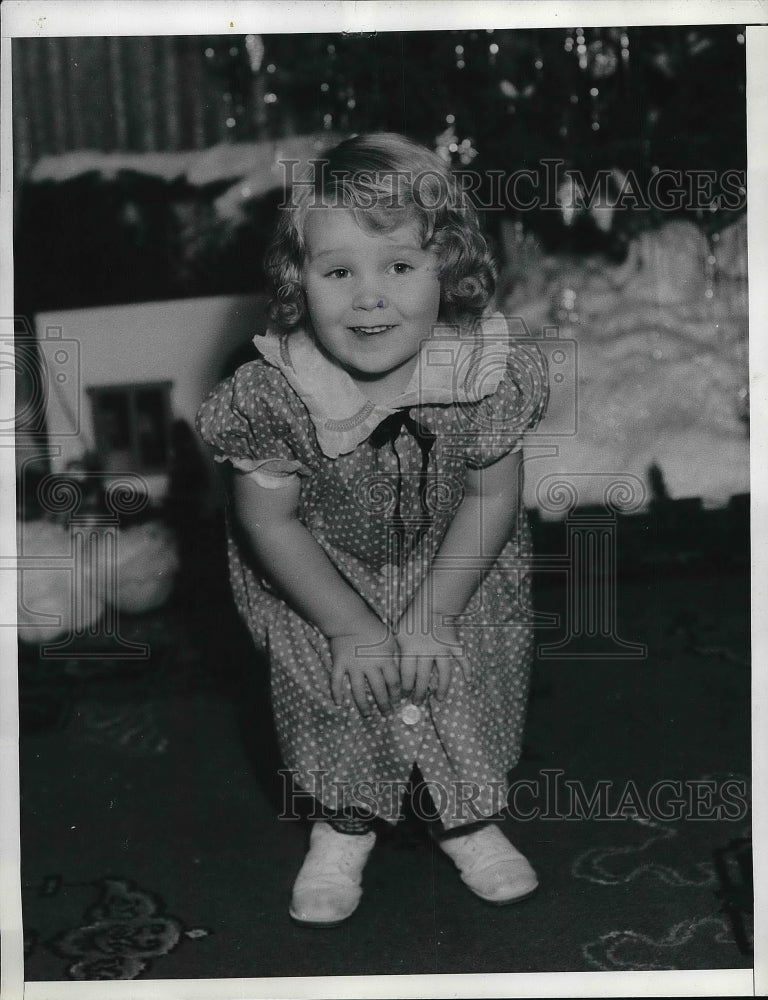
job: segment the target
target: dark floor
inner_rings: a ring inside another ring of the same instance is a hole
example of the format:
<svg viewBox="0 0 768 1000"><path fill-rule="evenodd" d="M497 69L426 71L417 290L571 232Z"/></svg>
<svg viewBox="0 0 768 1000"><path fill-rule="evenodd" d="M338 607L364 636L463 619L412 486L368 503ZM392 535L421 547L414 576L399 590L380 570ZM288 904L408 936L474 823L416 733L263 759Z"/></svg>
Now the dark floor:
<svg viewBox="0 0 768 1000"><path fill-rule="evenodd" d="M366 869L364 901L352 919L333 931L294 927L285 907L306 846L305 824L275 819L280 787L270 725L266 675L223 596L213 603L191 574L162 613L123 623L126 637L142 637L153 648L150 661L70 660L46 663L21 651L23 901L27 951L26 980L227 978L280 976L736 968L751 968L750 826L746 806L750 767L749 584L744 522L732 512L696 535L681 508L649 521L636 520L621 529L616 632L623 641L648 647L643 658L621 660L615 640L581 635L560 651L582 657L544 656L536 664L524 757L513 777L537 784L520 787L519 809L540 806L536 818L507 820L504 828L540 873L541 891L519 906L492 909L473 897L412 817L382 838ZM536 610L560 615L561 626L539 629L540 645L562 639L567 601L561 571L536 573ZM587 798L604 783L605 815L568 819L569 783L578 783ZM671 809L672 794L682 793L681 816L648 813L651 790L659 781L679 782L660 790L659 803ZM536 525L540 551L554 553L564 536L563 526ZM700 806L711 818L690 818L692 795Z"/></svg>

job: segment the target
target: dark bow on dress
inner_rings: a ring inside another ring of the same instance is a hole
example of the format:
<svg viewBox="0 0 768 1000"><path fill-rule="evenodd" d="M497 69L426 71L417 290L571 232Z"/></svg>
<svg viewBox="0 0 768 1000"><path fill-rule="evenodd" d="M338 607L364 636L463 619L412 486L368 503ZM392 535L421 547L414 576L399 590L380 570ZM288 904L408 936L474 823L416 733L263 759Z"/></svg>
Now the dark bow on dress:
<svg viewBox="0 0 768 1000"><path fill-rule="evenodd" d="M392 517L392 524L396 535L400 540L402 551L418 540L431 524L432 515L427 498L430 453L436 441L436 435L428 428L412 417L406 408L396 411L382 421L374 430L369 438L372 445L377 449L387 445L391 447L398 461L398 474L396 504ZM402 476L400 466L400 457L394 444L403 430L407 431L419 445L421 453L421 468L419 474L419 492L421 515L417 522L406 525L401 513L401 498Z"/></svg>

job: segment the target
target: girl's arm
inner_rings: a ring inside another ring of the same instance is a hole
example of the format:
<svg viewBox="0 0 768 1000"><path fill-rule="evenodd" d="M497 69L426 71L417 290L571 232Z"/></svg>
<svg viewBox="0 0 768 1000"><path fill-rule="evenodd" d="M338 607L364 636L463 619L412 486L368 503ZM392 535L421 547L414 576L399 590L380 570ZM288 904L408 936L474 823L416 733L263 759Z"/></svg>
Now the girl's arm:
<svg viewBox="0 0 768 1000"><path fill-rule="evenodd" d="M397 632L403 690L413 692L413 702L420 703L426 695L432 668L436 666L438 674L437 698L445 698L454 666L458 663L469 681L469 664L462 658L454 627L442 625L443 616L461 615L486 572L490 568L513 533L519 516L520 480L522 452L513 452L482 470L467 469L464 497L448 529L430 570L400 621Z"/></svg>
<svg viewBox="0 0 768 1000"><path fill-rule="evenodd" d="M366 681L381 711L387 711L399 695L399 677L396 665L397 646L388 629L337 571L321 547L297 517L300 485L293 477L276 489L263 488L251 475L236 472L234 484L234 509L262 572L301 616L319 629L329 641L333 660L331 691L336 703L341 703L344 674L349 675L353 699L363 714L370 714Z"/></svg>

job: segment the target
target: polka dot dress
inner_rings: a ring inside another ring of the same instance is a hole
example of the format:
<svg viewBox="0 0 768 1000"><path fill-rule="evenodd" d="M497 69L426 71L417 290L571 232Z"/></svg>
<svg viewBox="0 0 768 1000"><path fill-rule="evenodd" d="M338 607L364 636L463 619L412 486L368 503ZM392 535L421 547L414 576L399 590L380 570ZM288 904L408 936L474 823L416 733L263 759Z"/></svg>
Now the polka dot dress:
<svg viewBox="0 0 768 1000"><path fill-rule="evenodd" d="M354 704L347 680L342 705L336 706L330 692L331 657L327 640L272 591L250 555L229 536L229 560L234 598L257 646L269 652L274 718L285 766L295 772L296 784L332 809L367 806L388 822L396 822L414 762L418 765L446 829L455 828L504 807L507 773L519 760L532 656L530 581L525 567L531 553L529 526L521 509L516 530L459 620L458 633L473 671L470 684L456 668L447 700L440 702L430 694L418 712L404 699L395 711L383 715L371 700L372 715L363 718ZM418 406L409 411L411 429L398 425L382 443L374 434L349 453L331 459L321 450L308 409L280 371L262 359L245 364L209 396L198 413L197 429L219 459L228 459L243 472L258 469L271 475L299 474L301 485L299 517L338 570L383 621L395 624L427 571L459 504L467 467L480 468L519 448L522 431L538 422L546 402L546 380L540 369L521 380L520 369L532 356L530 349L516 356L494 393L475 403ZM414 422L435 438L429 451L425 490L423 441L413 431ZM512 415L525 413L525 427Z"/></svg>

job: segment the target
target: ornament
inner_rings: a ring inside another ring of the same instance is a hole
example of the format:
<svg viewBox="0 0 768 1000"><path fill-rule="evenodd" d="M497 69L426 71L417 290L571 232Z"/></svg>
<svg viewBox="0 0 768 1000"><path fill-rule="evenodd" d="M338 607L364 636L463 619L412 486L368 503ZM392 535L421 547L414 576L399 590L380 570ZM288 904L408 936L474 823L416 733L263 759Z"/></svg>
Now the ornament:
<svg viewBox="0 0 768 1000"><path fill-rule="evenodd" d="M670 80L674 75L674 71L671 56L666 51L658 50L651 57L651 61L655 68L666 77Z"/></svg>
<svg viewBox="0 0 768 1000"><path fill-rule="evenodd" d="M560 209L563 221L566 226L571 226L574 222L578 211L584 207L584 191L573 176L569 174L557 189L556 201Z"/></svg>
<svg viewBox="0 0 768 1000"><path fill-rule="evenodd" d="M535 92L536 88L535 84L528 84L520 92L517 88L511 81L504 79L499 82L499 87L502 94L506 97L511 99L519 97L530 98Z"/></svg>
<svg viewBox="0 0 768 1000"><path fill-rule="evenodd" d="M615 48L602 40L598 39L590 43L587 48L587 57L588 69L592 77L596 79L604 79L612 75L617 69L619 60Z"/></svg>
<svg viewBox="0 0 768 1000"><path fill-rule="evenodd" d="M621 53L621 58L623 63L626 64L629 62L629 35L623 32L620 37Z"/></svg>
<svg viewBox="0 0 768 1000"><path fill-rule="evenodd" d="M478 151L473 147L471 138L465 138L458 144L458 153L460 162L464 165L468 165L478 155Z"/></svg>
<svg viewBox="0 0 768 1000"><path fill-rule="evenodd" d="M444 131L435 137L435 151L445 162L450 163L452 158L452 153L458 149L457 135L455 130L453 114L445 117L450 120L449 127Z"/></svg>
<svg viewBox="0 0 768 1000"><path fill-rule="evenodd" d="M473 140L469 137L459 140L452 121L446 130L435 137L435 151L445 162L450 163L454 155L458 155L459 160L463 165L467 165L478 155L478 151L473 147ZM452 118L454 116L446 116Z"/></svg>
<svg viewBox="0 0 768 1000"><path fill-rule="evenodd" d="M264 43L260 35L250 34L245 36L245 46L250 66L251 72L255 74L259 72L263 60L265 49ZM274 71L274 65L271 70Z"/></svg>
<svg viewBox="0 0 768 1000"><path fill-rule="evenodd" d="M688 51L691 56L697 56L711 48L712 44L711 39L701 36L698 31L692 31L687 34L686 39L689 48Z"/></svg>

